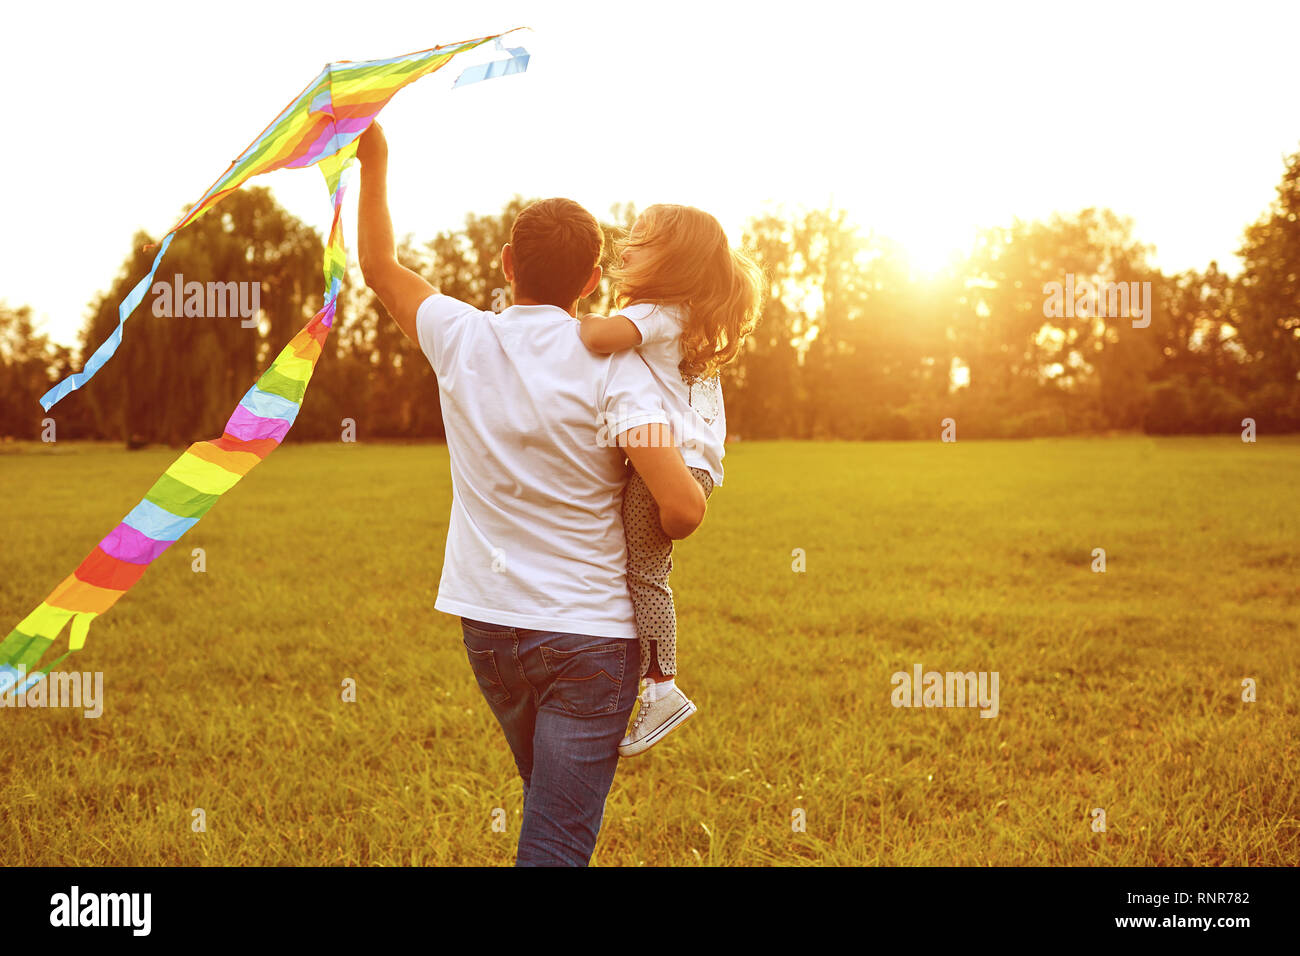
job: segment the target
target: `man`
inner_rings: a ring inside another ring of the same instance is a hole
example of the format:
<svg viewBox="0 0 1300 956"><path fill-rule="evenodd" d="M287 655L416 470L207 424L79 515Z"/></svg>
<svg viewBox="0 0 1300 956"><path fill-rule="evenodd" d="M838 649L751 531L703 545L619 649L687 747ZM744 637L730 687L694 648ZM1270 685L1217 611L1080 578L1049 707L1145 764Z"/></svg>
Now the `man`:
<svg viewBox="0 0 1300 956"><path fill-rule="evenodd" d="M524 783L524 809L516 865L587 865L593 852L622 739L638 689L639 649L625 577L626 549L620 511L628 457L659 506L664 532L674 539L687 536L703 521L706 498L675 447L652 375L634 351L599 356L582 346L574 309L599 283L603 236L595 217L573 201L550 198L520 212L502 252L502 270L512 289L514 305L495 315L448 297L398 262L386 195L387 145L378 123L372 125L360 140L359 259L365 280L409 339L421 348L437 375L452 475L453 499L436 609L461 616L465 647L476 681L505 734Z"/></svg>

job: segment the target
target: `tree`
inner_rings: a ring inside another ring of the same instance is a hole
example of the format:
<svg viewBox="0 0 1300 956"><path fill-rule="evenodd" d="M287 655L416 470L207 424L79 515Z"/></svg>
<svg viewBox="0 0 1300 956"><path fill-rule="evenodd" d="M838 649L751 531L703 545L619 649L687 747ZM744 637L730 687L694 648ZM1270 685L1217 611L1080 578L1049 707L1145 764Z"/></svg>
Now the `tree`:
<svg viewBox="0 0 1300 956"><path fill-rule="evenodd" d="M127 324L121 348L90 386L66 398L65 403L79 397L91 407L101 434L118 436L132 444L156 441L179 446L219 432L232 410L263 368L321 305L320 281L323 246L316 233L281 208L265 188L254 187L232 194L218 207L176 235L148 293ZM184 316L182 303L160 303L161 286L174 286L178 274L182 285L207 282L259 284L260 322L247 328L240 316ZM92 304L93 313L83 334L83 355L88 355L118 327L118 304L150 267L157 248L148 235L137 232L130 252L109 291Z"/></svg>
<svg viewBox="0 0 1300 956"><path fill-rule="evenodd" d="M30 306L13 308L0 301L0 438L33 439L39 437L44 414L37 400L54 384L60 372L67 368L70 358L69 349L51 343L46 335L36 332ZM66 419L56 433L63 437L77 437L87 431L81 421L72 426Z"/></svg>
<svg viewBox="0 0 1300 956"><path fill-rule="evenodd" d="M1300 428L1300 288L1300 151L1289 157L1276 197L1265 214L1247 230L1239 254L1243 264L1236 301L1237 332L1253 395L1247 406L1274 430Z"/></svg>

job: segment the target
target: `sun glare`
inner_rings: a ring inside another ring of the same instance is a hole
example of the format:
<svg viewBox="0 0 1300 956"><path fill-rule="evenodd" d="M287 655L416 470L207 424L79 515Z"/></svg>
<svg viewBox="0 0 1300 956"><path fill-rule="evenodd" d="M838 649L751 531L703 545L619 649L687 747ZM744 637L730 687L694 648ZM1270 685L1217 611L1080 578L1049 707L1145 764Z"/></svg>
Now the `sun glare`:
<svg viewBox="0 0 1300 956"><path fill-rule="evenodd" d="M945 231L945 234L922 233L901 236L897 239L911 272L915 278L927 281L937 278L959 262L968 249Z"/></svg>

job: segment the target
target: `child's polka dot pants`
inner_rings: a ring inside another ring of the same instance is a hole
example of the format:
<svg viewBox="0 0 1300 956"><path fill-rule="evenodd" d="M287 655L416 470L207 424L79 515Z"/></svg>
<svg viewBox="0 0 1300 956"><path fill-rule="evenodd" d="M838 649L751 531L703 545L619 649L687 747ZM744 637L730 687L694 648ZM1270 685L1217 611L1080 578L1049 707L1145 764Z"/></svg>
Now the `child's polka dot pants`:
<svg viewBox="0 0 1300 956"><path fill-rule="evenodd" d="M640 676L645 677L650 667L650 643L655 642L659 667L664 676L676 675L676 622L673 595L669 583L673 542L662 530L658 506L641 476L633 469L624 493L623 518L628 551L627 580L634 608L641 655ZM691 467L690 473L700 483L707 499L713 489L713 480L707 471Z"/></svg>

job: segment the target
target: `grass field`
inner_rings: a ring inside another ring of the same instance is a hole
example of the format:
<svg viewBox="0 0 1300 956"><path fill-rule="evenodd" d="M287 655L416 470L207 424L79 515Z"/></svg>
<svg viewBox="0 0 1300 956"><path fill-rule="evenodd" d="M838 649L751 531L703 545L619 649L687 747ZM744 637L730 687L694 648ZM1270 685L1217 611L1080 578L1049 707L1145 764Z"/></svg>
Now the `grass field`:
<svg viewBox="0 0 1300 956"><path fill-rule="evenodd" d="M1300 861L1300 599L1299 439L1114 439L1018 442L733 444L705 526L677 549L681 681L701 712L665 745L619 766L594 864L1293 865ZM68 710L0 710L0 856L7 865L504 864L512 862L523 792L506 746L468 669L456 619L433 611L451 490L443 447L360 445L286 446L255 470L93 627L87 647L64 665L105 674L104 715L95 721ZM0 456L0 633L29 612L141 497L178 452L60 445ZM985 720L974 710L893 708L891 674L913 668L1000 673L1000 714ZM190 570L193 547L206 549L206 573ZM358 702L341 701L343 679L357 680ZM1258 701L1241 701L1245 677L1258 681ZM1106 573L1091 571L1093 548L1106 549ZM206 833L191 831L192 809L206 811ZM1106 832L1093 832L1092 809L1106 810ZM506 810L507 832L491 829L496 807ZM792 571L793 549L806 551L806 572ZM791 827L796 807L806 815L806 833Z"/></svg>

